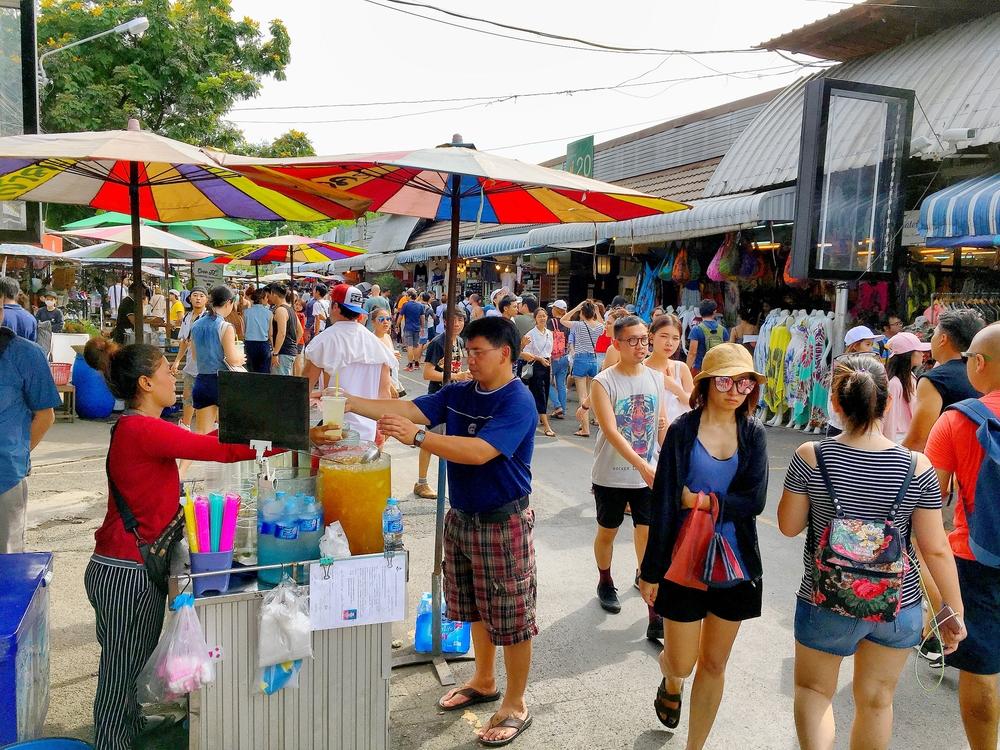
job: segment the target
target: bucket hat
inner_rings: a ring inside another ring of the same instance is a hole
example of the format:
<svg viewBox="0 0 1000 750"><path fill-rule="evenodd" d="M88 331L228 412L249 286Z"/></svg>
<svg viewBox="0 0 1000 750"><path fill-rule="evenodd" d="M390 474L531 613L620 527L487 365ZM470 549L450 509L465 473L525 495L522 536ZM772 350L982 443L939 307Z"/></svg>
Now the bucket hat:
<svg viewBox="0 0 1000 750"><path fill-rule="evenodd" d="M748 349L741 345L732 343L723 343L715 346L705 354L701 370L694 379L695 383L710 377L733 377L744 374L751 375L760 383L766 382L766 377L755 370L753 358Z"/></svg>

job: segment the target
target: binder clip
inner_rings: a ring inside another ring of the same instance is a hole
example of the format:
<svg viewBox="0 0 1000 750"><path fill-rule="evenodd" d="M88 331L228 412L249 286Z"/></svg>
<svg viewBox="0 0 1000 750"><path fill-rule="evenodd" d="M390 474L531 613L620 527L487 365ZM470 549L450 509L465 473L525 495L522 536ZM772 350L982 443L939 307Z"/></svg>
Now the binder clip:
<svg viewBox="0 0 1000 750"><path fill-rule="evenodd" d="M321 557L319 563L323 569L323 580L328 580L331 578L330 574L330 570L334 563L334 558L327 556L323 556L325 557Z"/></svg>

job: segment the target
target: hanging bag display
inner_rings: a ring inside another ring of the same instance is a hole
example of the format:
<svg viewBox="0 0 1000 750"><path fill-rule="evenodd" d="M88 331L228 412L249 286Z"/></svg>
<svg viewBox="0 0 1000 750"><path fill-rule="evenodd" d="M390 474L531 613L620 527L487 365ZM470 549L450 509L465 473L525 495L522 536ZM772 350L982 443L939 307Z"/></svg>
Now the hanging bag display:
<svg viewBox="0 0 1000 750"><path fill-rule="evenodd" d="M206 641L194 607L194 600L192 594L179 594L173 602L174 612L156 647L136 679L136 685L139 701L145 703L158 703L175 701L185 695L196 691L215 680L215 672L210 649Z"/></svg>
<svg viewBox="0 0 1000 750"><path fill-rule="evenodd" d="M739 277L739 268L740 264L739 249L737 237L734 233L726 235L726 240L723 246L724 250L720 258L719 266L719 270L725 281Z"/></svg>
<svg viewBox="0 0 1000 750"><path fill-rule="evenodd" d="M905 541L893 521L915 474L916 456L911 452L908 472L885 519L873 520L847 517L838 499L823 458L821 444L815 443L817 465L836 514L824 529L814 549L812 570L813 604L846 617L860 618L875 622L892 622L900 612L904 578L908 565L903 546Z"/></svg>
<svg viewBox="0 0 1000 750"><path fill-rule="evenodd" d="M672 245L664 257L656 272L657 277L661 280L666 281L672 280L672 273L676 257L676 252Z"/></svg>
<svg viewBox="0 0 1000 750"><path fill-rule="evenodd" d="M670 565L664 579L682 586L706 591L708 587L703 579L705 564L709 547L713 538L719 511L718 498L713 494L708 496L711 504L709 510L703 510L699 507L691 509L681 526L674 545ZM699 506L704 495L699 492Z"/></svg>
<svg viewBox="0 0 1000 750"><path fill-rule="evenodd" d="M726 235L722 243L710 262L706 272L708 279L715 282L721 282L725 279L720 268L721 262L723 257L727 251L727 247L730 241L730 235Z"/></svg>
<svg viewBox="0 0 1000 750"><path fill-rule="evenodd" d="M682 247L677 253L671 273L671 279L679 284L683 284L690 280L691 276L688 261L688 253L686 248Z"/></svg>

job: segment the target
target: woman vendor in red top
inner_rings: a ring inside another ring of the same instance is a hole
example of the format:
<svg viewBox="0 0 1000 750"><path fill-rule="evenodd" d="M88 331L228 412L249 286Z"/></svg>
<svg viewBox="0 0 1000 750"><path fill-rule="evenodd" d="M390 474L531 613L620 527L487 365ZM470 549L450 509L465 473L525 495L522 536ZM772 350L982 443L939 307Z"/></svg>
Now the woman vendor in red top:
<svg viewBox="0 0 1000 750"><path fill-rule="evenodd" d="M116 425L108 459L109 473L138 523L138 534L146 543L156 540L177 513L180 490L177 459L229 462L255 459L255 452L248 447L221 444L216 436L195 434L159 418L163 409L175 403L175 379L161 350L143 343L120 347L108 340L96 337L87 344L84 355L89 366L103 372L113 394L126 402L128 408ZM113 500L109 495L107 515L95 535L97 545L85 573L85 590L95 611L97 637L101 650L94 714L96 750L127 750L145 725L136 697L136 678L157 644L165 614L166 595L151 582L142 561L135 536L126 530Z"/></svg>

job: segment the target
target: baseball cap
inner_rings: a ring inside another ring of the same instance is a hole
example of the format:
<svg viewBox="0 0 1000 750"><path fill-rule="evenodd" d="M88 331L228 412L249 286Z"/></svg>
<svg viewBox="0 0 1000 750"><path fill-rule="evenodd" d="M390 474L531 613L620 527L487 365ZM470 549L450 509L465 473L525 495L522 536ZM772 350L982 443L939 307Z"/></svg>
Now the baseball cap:
<svg viewBox="0 0 1000 750"><path fill-rule="evenodd" d="M914 334L910 332L901 332L888 339L887 346L893 355L910 353L914 351L918 351L925 352L931 349L930 343L923 342Z"/></svg>
<svg viewBox="0 0 1000 750"><path fill-rule="evenodd" d="M844 340L846 346L850 346L860 341L867 340L876 340L881 338L881 336L873 332L867 326L855 326L848 330Z"/></svg>
<svg viewBox="0 0 1000 750"><path fill-rule="evenodd" d="M340 284L333 287L330 293L330 299L342 307L356 313L364 313L365 311L363 307L364 299L362 292L355 287L347 284Z"/></svg>
<svg viewBox="0 0 1000 750"><path fill-rule="evenodd" d="M550 307L555 308L562 309L560 310L566 311L568 308L567 301L559 299L551 303Z"/></svg>
<svg viewBox="0 0 1000 750"><path fill-rule="evenodd" d="M180 294L178 290L174 289L170 289L168 292L168 295L172 295L179 298Z"/></svg>

